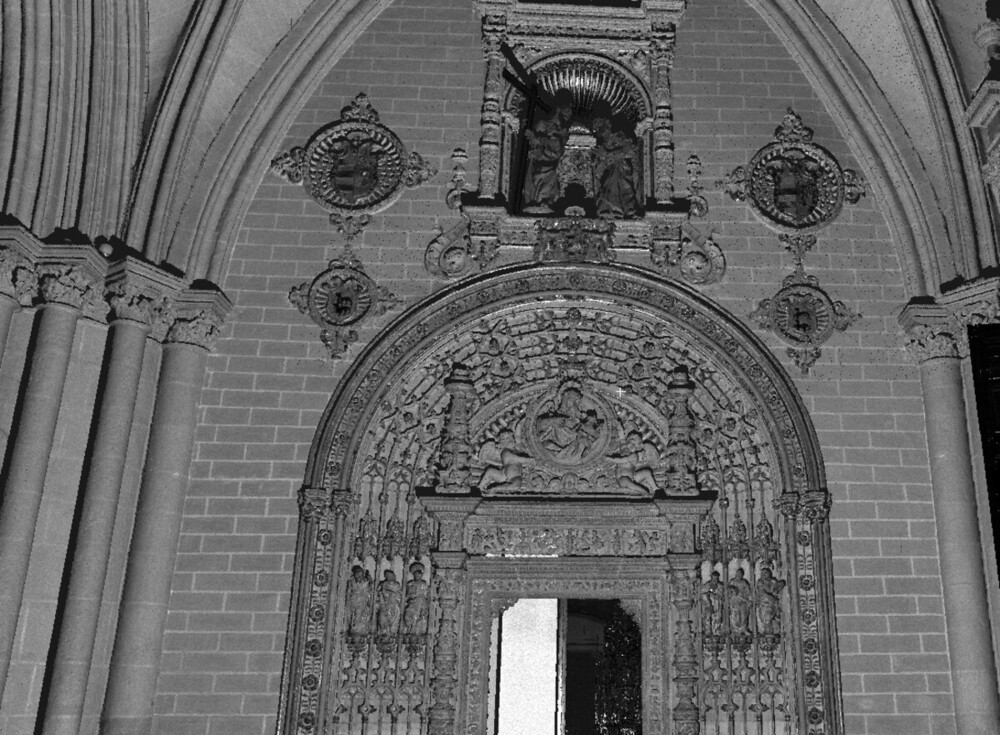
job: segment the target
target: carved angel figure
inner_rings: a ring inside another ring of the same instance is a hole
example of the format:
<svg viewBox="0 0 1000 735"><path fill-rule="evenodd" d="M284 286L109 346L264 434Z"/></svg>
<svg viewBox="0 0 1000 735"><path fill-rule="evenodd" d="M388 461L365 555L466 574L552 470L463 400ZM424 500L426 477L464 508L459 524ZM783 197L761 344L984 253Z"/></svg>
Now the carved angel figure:
<svg viewBox="0 0 1000 735"><path fill-rule="evenodd" d="M401 611L401 586L392 570L386 569L383 574L383 581L379 583L377 592L378 600L377 623L377 633L381 636L387 636L395 633L399 623Z"/></svg>
<svg viewBox="0 0 1000 735"><path fill-rule="evenodd" d="M757 615L761 633L774 634L779 632L780 626L780 597L787 582L774 578L771 569L765 566L762 570L757 585L758 596L757 603Z"/></svg>
<svg viewBox="0 0 1000 735"><path fill-rule="evenodd" d="M485 442L480 450L479 459L487 465L478 485L480 490L491 490L495 492L516 491L521 488L523 472L523 464L531 460L531 456L516 447L514 433L508 429L503 429L498 434L496 442L490 441Z"/></svg>
<svg viewBox="0 0 1000 735"><path fill-rule="evenodd" d="M553 204L560 197L560 185L557 168L563 154L569 135L570 121L572 114L570 93L566 90L559 90L556 94L556 107L551 116L537 121L532 128L524 131L528 144L528 159L524 177L523 195L522 199L524 211L530 213L551 213Z"/></svg>
<svg viewBox="0 0 1000 735"><path fill-rule="evenodd" d="M743 568L737 568L734 576L730 581L728 586L729 596L729 613L731 632L738 634L749 634L749 619L752 602L752 592L750 584L745 578L745 574Z"/></svg>
<svg viewBox="0 0 1000 735"><path fill-rule="evenodd" d="M428 616L428 583L423 579L424 571L424 565L418 562L413 562L409 567L412 578L407 582L405 592L405 605L403 615L402 631L406 634L419 634L426 628Z"/></svg>
<svg viewBox="0 0 1000 735"><path fill-rule="evenodd" d="M644 440L639 431L633 430L627 434L625 445L618 454L609 455L608 460L617 465L617 479L618 487L624 490L640 493L650 493L656 491L656 482L654 476L653 469L660 461L659 453L653 444Z"/></svg>
<svg viewBox="0 0 1000 735"><path fill-rule="evenodd" d="M703 583L701 589L702 615L702 625L704 633L708 635L720 635L722 627L723 607L723 585L721 581L719 572L713 570L708 581Z"/></svg>
<svg viewBox="0 0 1000 735"><path fill-rule="evenodd" d="M347 583L346 601L347 615L347 634L354 636L363 636L369 632L372 606L372 580L368 572L362 566L354 565L351 571L351 577Z"/></svg>
<svg viewBox="0 0 1000 735"><path fill-rule="evenodd" d="M598 216L609 218L629 218L637 215L639 204L637 192L637 147L635 141L624 131L625 122L612 118L599 117L594 120L593 127L598 143L595 154L594 175Z"/></svg>

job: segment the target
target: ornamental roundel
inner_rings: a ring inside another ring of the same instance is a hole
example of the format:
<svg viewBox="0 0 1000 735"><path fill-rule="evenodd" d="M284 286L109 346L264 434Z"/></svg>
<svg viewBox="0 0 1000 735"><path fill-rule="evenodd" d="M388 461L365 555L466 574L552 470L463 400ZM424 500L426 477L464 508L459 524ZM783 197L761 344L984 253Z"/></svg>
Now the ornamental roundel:
<svg viewBox="0 0 1000 735"><path fill-rule="evenodd" d="M390 197L403 186L403 144L393 132L379 124L365 121L340 121L320 132L306 147L305 158L304 185L309 195L328 210L345 209L360 212L368 212Z"/></svg>
<svg viewBox="0 0 1000 735"><path fill-rule="evenodd" d="M831 223L840 213L845 202L856 204L865 193L865 185L861 176L852 170L844 170L828 150L812 142L813 130L803 125L801 118L789 108L780 126L776 129L773 141L759 150L747 165L738 167L721 182L733 200L747 202L757 216L780 231L800 234L815 231Z"/></svg>
<svg viewBox="0 0 1000 735"><path fill-rule="evenodd" d="M312 199L329 212L331 223L350 240L357 236L370 221L370 216L394 203L405 187L415 188L436 174L438 170L427 163L418 152L409 152L396 134L379 122L379 115L364 93L359 93L351 104L341 110L341 118L318 131L304 147L296 147L275 157L271 162L271 170L290 183L302 184Z"/></svg>

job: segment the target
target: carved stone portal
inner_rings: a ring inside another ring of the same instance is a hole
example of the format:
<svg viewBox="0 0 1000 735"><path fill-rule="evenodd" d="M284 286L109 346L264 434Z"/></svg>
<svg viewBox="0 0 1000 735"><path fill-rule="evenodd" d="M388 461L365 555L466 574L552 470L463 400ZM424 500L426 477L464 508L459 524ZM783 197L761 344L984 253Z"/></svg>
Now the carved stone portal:
<svg viewBox="0 0 1000 735"><path fill-rule="evenodd" d="M314 496L303 508L281 714L284 732L300 735L453 735L485 732L491 620L500 608L523 596L620 599L639 619L641 643L643 733L841 734L826 494L819 455L803 407L780 368L739 323L699 297L637 269L597 264L512 267L457 287L409 312L394 332L375 342L345 377L321 424L309 482L330 488L331 505ZM339 526L333 508L350 509Z"/></svg>

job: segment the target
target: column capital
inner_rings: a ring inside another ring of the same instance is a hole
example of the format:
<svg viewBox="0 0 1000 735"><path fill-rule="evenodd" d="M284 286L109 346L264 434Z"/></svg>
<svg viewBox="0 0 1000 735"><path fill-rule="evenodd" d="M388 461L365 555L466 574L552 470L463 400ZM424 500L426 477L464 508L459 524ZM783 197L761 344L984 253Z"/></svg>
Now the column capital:
<svg viewBox="0 0 1000 735"><path fill-rule="evenodd" d="M1000 322L1000 278L984 278L964 284L940 296L933 302L924 303L910 302L901 313L898 319L907 337L906 348L918 364L937 358L963 358L969 355L968 327Z"/></svg>
<svg viewBox="0 0 1000 735"><path fill-rule="evenodd" d="M305 485L299 489L298 496L300 511L300 516L303 521L318 521L328 514L331 508L331 499L327 490L322 487L313 487Z"/></svg>
<svg viewBox="0 0 1000 735"><path fill-rule="evenodd" d="M200 288L189 288L178 294L172 301L170 307L163 315L163 321L168 325L164 339L164 343L184 344L196 346L211 351L225 320L233 308L233 304L224 293L210 284Z"/></svg>
<svg viewBox="0 0 1000 735"><path fill-rule="evenodd" d="M38 277L30 260L16 248L0 241L0 294L10 297L22 305L30 304L38 288Z"/></svg>
<svg viewBox="0 0 1000 735"><path fill-rule="evenodd" d="M184 289L185 285L181 279L159 267L130 255L126 256L112 263L108 270L104 295L112 311L111 319L137 322L148 327L152 326L159 313L167 309L171 298Z"/></svg>

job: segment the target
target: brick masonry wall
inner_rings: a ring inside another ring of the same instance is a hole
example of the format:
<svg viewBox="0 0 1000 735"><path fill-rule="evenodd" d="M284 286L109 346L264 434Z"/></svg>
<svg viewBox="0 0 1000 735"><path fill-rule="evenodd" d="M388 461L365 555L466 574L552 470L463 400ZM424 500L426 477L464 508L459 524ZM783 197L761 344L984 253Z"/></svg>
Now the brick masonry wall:
<svg viewBox="0 0 1000 735"><path fill-rule="evenodd" d="M223 288L238 307L210 362L174 581L157 700L158 734L270 734L275 724L295 540L297 491L321 413L349 361L328 362L316 327L287 302L288 288L314 277L339 250L323 213L303 191L268 174L260 184L236 246ZM955 731L922 406L916 368L905 359L895 315L906 300L900 268L879 204L870 195L822 233L805 266L831 294L864 317L845 333L834 335L810 376L794 378L819 433L834 503L832 519L844 702L848 733L943 735ZM458 220L444 204L452 149L460 145L470 152L469 179L474 182L482 67L478 25L466 0L397 0L365 31L308 102L282 144L282 150L303 143L363 89L385 124L441 170L429 184L405 193L392 208L376 217L354 249L371 275L411 305L440 286L425 271L422 258L437 221L446 229ZM797 65L758 16L740 1L703 0L691 4L679 30L674 88L678 172L691 152L700 155L709 186L769 141L787 106L792 105L845 167L861 168ZM774 234L754 219L748 209L713 189L708 194L711 212L695 226L716 236L730 267L723 284L702 290L744 320L760 299L771 296L794 265ZM762 336L789 371L795 372L782 343L768 333ZM388 322L388 317L361 330L362 344Z"/></svg>

